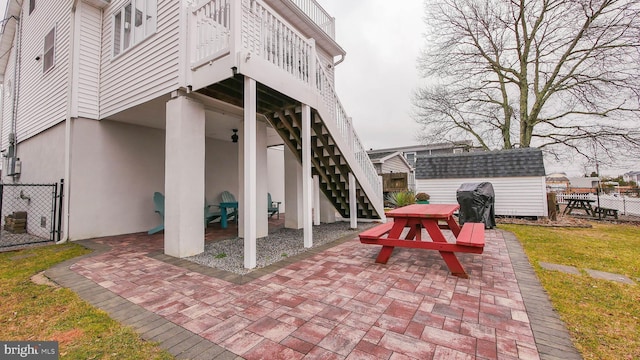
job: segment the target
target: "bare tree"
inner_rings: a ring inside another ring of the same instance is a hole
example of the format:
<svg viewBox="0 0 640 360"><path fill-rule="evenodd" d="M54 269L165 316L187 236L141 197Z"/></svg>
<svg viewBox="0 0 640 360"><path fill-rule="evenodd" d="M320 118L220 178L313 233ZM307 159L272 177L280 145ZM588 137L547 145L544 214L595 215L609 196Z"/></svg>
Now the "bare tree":
<svg viewBox="0 0 640 360"><path fill-rule="evenodd" d="M640 147L640 1L590 0L426 0L426 47L417 64L429 84L416 91L414 101L417 122L423 126L422 139L427 142L458 139L469 136L486 149L525 147L535 146L556 154L566 151L568 147L589 158L593 142L610 156L615 156L617 151Z"/></svg>

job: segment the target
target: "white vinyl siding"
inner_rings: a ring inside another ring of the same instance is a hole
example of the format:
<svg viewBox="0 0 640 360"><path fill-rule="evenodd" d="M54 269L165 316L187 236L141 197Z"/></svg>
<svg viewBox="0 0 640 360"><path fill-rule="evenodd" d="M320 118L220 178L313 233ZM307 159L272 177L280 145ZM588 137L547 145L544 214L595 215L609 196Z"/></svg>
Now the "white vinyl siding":
<svg viewBox="0 0 640 360"><path fill-rule="evenodd" d="M384 161L382 165L382 173L409 173L411 169L407 166L405 162L399 157L402 155L397 155L393 157Z"/></svg>
<svg viewBox="0 0 640 360"><path fill-rule="evenodd" d="M506 216L547 216L546 188L545 177L516 177L494 178L452 179L416 179L416 191L428 193L431 197L430 202L436 204L457 203L456 192L462 183L469 183L490 182L493 186L495 194L495 214Z"/></svg>
<svg viewBox="0 0 640 360"><path fill-rule="evenodd" d="M77 93L76 112L75 116L83 117L93 119L99 119L99 87L100 75L101 27L102 15L101 10L81 2L79 5L80 19L76 26L81 26L77 33L79 49L76 53L78 72L75 87Z"/></svg>
<svg viewBox="0 0 640 360"><path fill-rule="evenodd" d="M64 120L66 116L69 56L70 12L72 0L60 0L56 1L38 1L36 10L30 15L21 19L22 41L19 87L19 100L17 112L17 128L16 137L19 142L27 139ZM43 58L44 40L46 36L55 26L55 65L43 74ZM28 2L23 2L23 11L27 10ZM40 60L35 59L40 56Z"/></svg>
<svg viewBox="0 0 640 360"><path fill-rule="evenodd" d="M157 9L158 13L157 32L134 47L114 58L112 54L113 42L113 18L114 12L119 11L127 1L114 1L105 12L103 19L104 31L102 35L102 65L100 89L100 117L103 118L113 114L170 92L180 86L180 54L184 49L184 45L180 39L181 1L167 0L158 0Z"/></svg>

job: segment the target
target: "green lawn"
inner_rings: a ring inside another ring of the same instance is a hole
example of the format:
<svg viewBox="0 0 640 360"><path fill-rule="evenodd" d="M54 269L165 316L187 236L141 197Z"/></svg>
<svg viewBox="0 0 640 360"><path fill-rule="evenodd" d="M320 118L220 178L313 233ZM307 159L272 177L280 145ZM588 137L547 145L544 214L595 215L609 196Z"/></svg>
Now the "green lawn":
<svg viewBox="0 0 640 360"><path fill-rule="evenodd" d="M499 225L501 229L514 232L522 244L543 286L548 293L555 308L567 325L575 344L585 359L640 359L640 285L627 285L609 281L592 279L583 270L590 269L625 275L638 283L640 279L640 227L627 225L593 224L593 228L555 228L521 225ZM538 262L545 262L573 266L581 270L582 275L577 276L542 269Z"/></svg>
<svg viewBox="0 0 640 360"><path fill-rule="evenodd" d="M172 359L171 355L154 344L144 341L130 328L121 326L104 312L96 309L81 299L70 290L35 284L29 279L34 275L62 261L84 254L88 251L80 246L71 244L42 247L12 252L0 253L0 330L0 339L7 341L29 340L36 341L59 341L60 359Z"/></svg>

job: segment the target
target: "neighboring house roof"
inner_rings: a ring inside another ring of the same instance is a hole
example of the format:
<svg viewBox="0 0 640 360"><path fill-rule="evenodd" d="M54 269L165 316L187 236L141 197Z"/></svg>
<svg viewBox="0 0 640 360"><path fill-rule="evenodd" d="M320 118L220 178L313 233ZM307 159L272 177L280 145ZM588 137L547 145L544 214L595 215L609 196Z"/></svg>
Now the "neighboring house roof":
<svg viewBox="0 0 640 360"><path fill-rule="evenodd" d="M624 174L626 176L636 176L640 175L640 171L631 171Z"/></svg>
<svg viewBox="0 0 640 360"><path fill-rule="evenodd" d="M401 152L395 151L393 152L385 152L381 153L369 154L368 155L373 164L383 164L387 161L394 158L398 158L406 167L408 172L410 172L414 169Z"/></svg>
<svg viewBox="0 0 640 360"><path fill-rule="evenodd" d="M424 144L414 145L399 147L371 150L368 151L369 154L384 153L400 151L401 152L415 152L432 150L457 148L464 147L472 147L474 143L470 140L466 140L464 141L460 141L443 143L431 144Z"/></svg>
<svg viewBox="0 0 640 360"><path fill-rule="evenodd" d="M567 177L565 173L554 173L546 176L546 181L549 182L569 182L569 178Z"/></svg>
<svg viewBox="0 0 640 360"><path fill-rule="evenodd" d="M568 179L570 180L571 187L578 188L588 188L597 187L598 181L599 183L599 178L597 177L574 177L576 178L572 178Z"/></svg>
<svg viewBox="0 0 640 360"><path fill-rule="evenodd" d="M368 153L368 155L371 161L375 163L378 162L378 163L382 162L391 155L395 154L400 152L389 151L388 152L372 153Z"/></svg>
<svg viewBox="0 0 640 360"><path fill-rule="evenodd" d="M416 179L439 179L472 178L513 177L545 176L545 172L542 151L535 148L524 148L486 152L478 152L433 156L418 156L416 164Z"/></svg>

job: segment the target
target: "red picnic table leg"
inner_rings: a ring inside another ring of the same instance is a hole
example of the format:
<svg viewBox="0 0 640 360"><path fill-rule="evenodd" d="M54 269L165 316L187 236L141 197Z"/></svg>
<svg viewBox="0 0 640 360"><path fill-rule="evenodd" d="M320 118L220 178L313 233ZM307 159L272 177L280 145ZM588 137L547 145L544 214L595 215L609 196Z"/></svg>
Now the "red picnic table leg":
<svg viewBox="0 0 640 360"><path fill-rule="evenodd" d="M461 264L457 258L455 253L446 251L439 251L442 257L452 274L452 275L457 276L463 278L469 278ZM423 219L422 223L425 228L434 242L447 242L445 237L438 225L437 220ZM456 222L457 231L459 235L459 227ZM449 226L451 227L451 223ZM454 231L452 228L452 232Z"/></svg>
<svg viewBox="0 0 640 360"><path fill-rule="evenodd" d="M407 219L401 218L394 219L394 224L392 228L389 233L388 238L399 239L402 232L404 228L407 223ZM394 247L392 246L383 246L380 251L376 259L376 263L386 264L388 260L392 254Z"/></svg>

